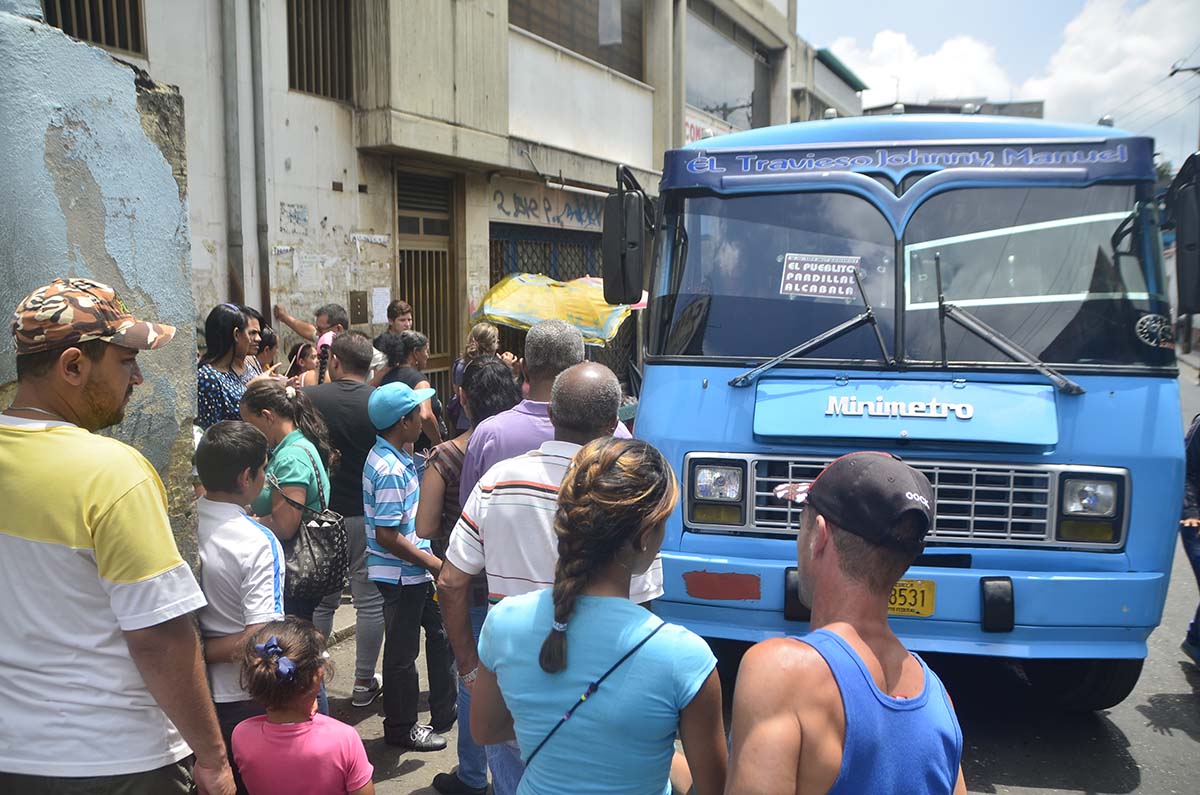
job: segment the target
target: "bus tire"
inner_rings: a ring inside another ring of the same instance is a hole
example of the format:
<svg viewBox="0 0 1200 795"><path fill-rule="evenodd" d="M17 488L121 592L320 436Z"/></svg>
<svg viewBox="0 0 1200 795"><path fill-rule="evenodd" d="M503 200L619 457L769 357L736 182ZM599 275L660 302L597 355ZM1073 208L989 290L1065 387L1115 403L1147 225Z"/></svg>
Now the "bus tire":
<svg viewBox="0 0 1200 795"><path fill-rule="evenodd" d="M1144 664L1144 659L1041 659L1024 661L1023 667L1027 679L1038 696L1066 711L1077 712L1096 711L1110 708L1122 702L1135 688Z"/></svg>

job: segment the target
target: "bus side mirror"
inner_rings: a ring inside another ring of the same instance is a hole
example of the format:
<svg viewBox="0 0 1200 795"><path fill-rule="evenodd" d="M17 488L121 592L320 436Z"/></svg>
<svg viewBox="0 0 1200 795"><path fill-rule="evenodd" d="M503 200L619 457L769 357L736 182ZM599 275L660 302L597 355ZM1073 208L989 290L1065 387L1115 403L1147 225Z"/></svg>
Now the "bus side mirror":
<svg viewBox="0 0 1200 795"><path fill-rule="evenodd" d="M634 304L641 300L645 251L644 198L636 191L620 190L609 195L605 201L602 247L604 298L610 304Z"/></svg>
<svg viewBox="0 0 1200 795"><path fill-rule="evenodd" d="M1191 155L1180 170L1168 192L1167 205L1176 233L1175 257L1179 304L1177 312L1182 315L1200 313L1200 152Z"/></svg>

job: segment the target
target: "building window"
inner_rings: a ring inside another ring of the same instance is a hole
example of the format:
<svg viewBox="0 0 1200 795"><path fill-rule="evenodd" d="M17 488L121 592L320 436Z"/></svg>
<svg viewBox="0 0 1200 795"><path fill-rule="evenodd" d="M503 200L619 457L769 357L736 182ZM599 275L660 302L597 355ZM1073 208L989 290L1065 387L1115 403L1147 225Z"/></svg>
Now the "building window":
<svg viewBox="0 0 1200 795"><path fill-rule="evenodd" d="M110 49L126 52L142 57L146 57L142 0L42 0L44 18L48 24L61 29L69 36Z"/></svg>
<svg viewBox="0 0 1200 795"><path fill-rule="evenodd" d="M750 34L705 0L690 0L686 32L686 100L688 104L717 118L738 130L767 125L769 118L770 59Z"/></svg>
<svg viewBox="0 0 1200 795"><path fill-rule="evenodd" d="M643 0L509 0L509 23L640 81L643 77Z"/></svg>
<svg viewBox="0 0 1200 795"><path fill-rule="evenodd" d="M287 0L287 17L289 88L340 101L350 101L352 88L350 39L351 35L351 0Z"/></svg>

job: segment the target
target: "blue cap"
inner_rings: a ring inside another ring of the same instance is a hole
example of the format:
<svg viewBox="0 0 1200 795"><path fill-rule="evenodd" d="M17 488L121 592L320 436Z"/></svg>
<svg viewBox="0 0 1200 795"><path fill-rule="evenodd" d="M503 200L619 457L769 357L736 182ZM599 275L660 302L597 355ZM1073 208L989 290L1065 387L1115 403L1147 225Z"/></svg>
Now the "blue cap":
<svg viewBox="0 0 1200 795"><path fill-rule="evenodd" d="M388 384L373 391L368 401L368 415L376 430L386 430L411 412L422 403L432 398L437 393L431 388L414 390L405 384L396 382Z"/></svg>

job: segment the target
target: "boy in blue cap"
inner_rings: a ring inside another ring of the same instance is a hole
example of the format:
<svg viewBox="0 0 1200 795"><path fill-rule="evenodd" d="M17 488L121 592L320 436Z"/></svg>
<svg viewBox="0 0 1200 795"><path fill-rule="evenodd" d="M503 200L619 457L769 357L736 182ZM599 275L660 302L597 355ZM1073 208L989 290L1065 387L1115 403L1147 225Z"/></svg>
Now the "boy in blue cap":
<svg viewBox="0 0 1200 795"><path fill-rule="evenodd" d="M412 750L437 751L447 747L441 733L449 730L456 721L457 686L452 658L435 593L434 580L442 564L431 551L429 541L416 536L414 522L419 498L419 478L411 456L405 448L419 437L422 429L420 405L434 396L434 389L414 390L402 383L391 383L374 391L368 401L368 415L379 435L365 462L363 477L363 505L368 554L368 575L384 596L385 637L383 655L383 690L385 742ZM423 627L426 634L426 657L432 726L417 723L419 680L415 665Z"/></svg>

